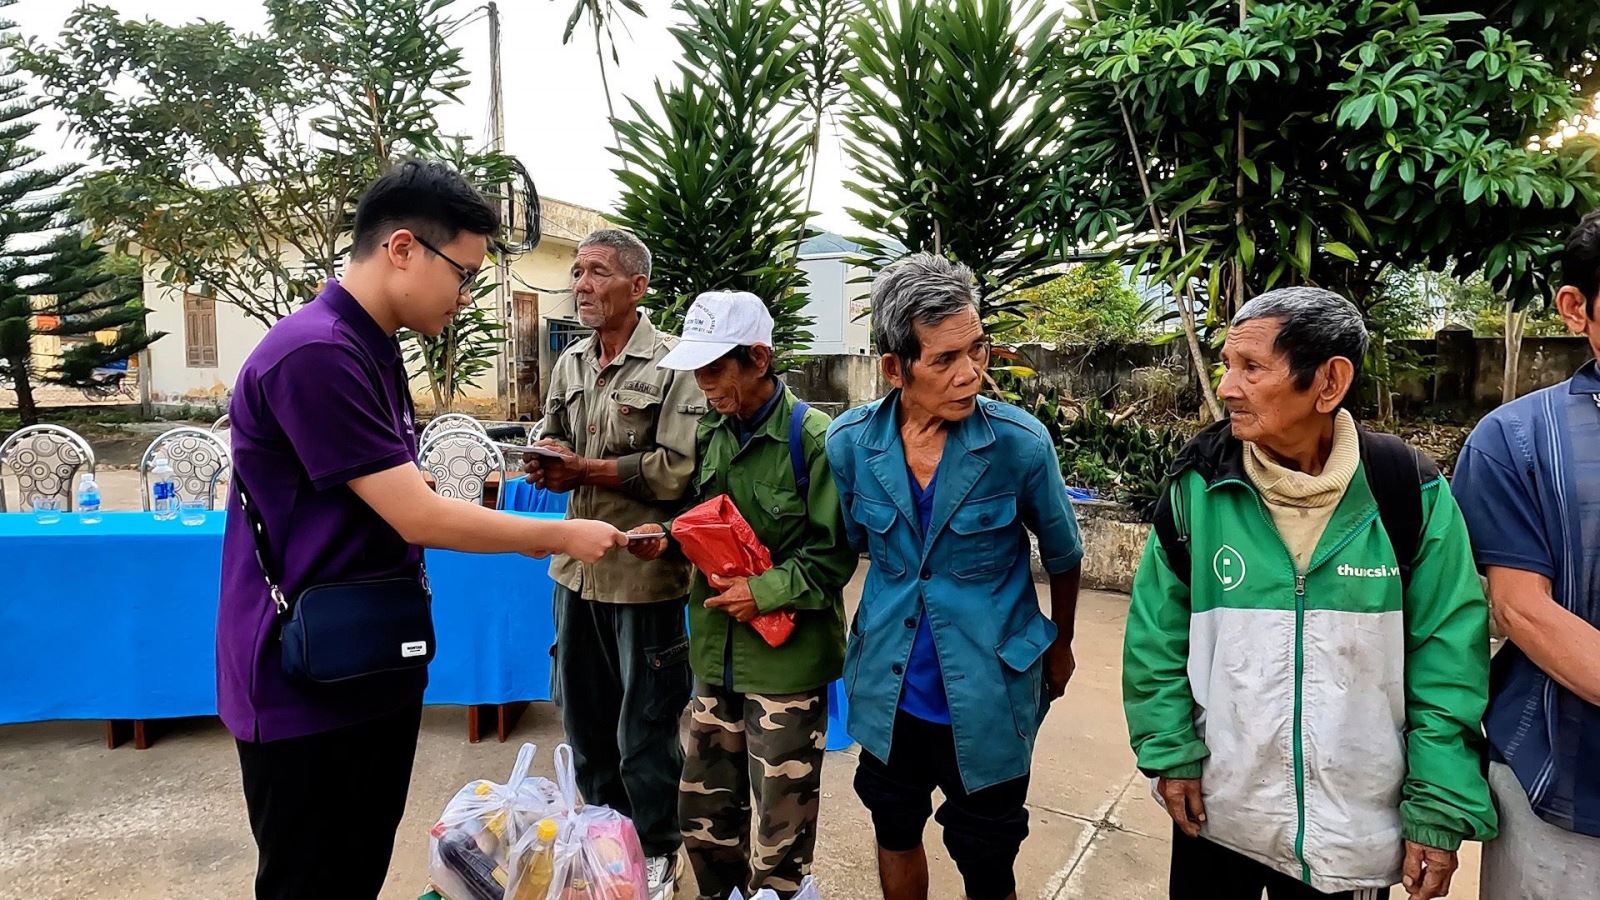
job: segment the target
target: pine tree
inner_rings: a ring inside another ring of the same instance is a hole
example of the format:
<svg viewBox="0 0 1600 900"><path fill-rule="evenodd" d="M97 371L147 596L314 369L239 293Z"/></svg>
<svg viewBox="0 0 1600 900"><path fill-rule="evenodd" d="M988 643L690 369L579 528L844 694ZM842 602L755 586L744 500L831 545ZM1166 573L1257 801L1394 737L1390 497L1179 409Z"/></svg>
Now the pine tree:
<svg viewBox="0 0 1600 900"><path fill-rule="evenodd" d="M33 391L40 382L82 388L93 386L96 369L131 357L160 336L144 333L145 311L139 303L140 281L137 264L113 266L100 246L89 237L73 202L72 189L78 166L40 166L42 154L26 145L38 125L29 119L40 104L30 97L9 49L14 46L15 23L0 18L0 39L8 49L0 64L0 381L15 390L21 423L34 425L40 418ZM76 342L54 362L42 362L34 353L36 337L72 338L90 336L88 342ZM109 342L92 337L103 330L117 332ZM0 9L13 5L16 0L0 0Z"/></svg>

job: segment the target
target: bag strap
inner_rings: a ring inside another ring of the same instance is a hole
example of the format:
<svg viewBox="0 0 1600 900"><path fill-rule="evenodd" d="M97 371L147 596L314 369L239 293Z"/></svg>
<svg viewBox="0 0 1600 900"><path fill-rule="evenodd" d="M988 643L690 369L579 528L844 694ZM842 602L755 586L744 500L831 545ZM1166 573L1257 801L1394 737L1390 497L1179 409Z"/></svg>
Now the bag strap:
<svg viewBox="0 0 1600 900"><path fill-rule="evenodd" d="M259 568L269 589L269 596L278 615L283 616L289 614L291 603L279 585L279 578L275 577L269 561L272 557L265 523L250 496L243 479L236 468L232 472L233 483L238 492L241 507L245 513L253 540L254 552ZM425 562L419 562L419 582L425 591L432 593Z"/></svg>
<svg viewBox="0 0 1600 900"><path fill-rule="evenodd" d="M1415 559L1420 547L1423 519L1422 486L1440 476L1437 467L1398 437L1364 429L1360 433L1360 450L1367 481L1377 503L1380 521L1394 548L1403 591L1409 588ZM1190 535L1177 521L1177 509L1182 503L1178 475L1170 478L1157 500L1153 528L1175 576L1187 587L1191 581Z"/></svg>
<svg viewBox="0 0 1600 900"><path fill-rule="evenodd" d="M269 595L278 614L283 615L289 611L289 603L277 582L270 564L271 553L265 523L251 498L241 475L236 466L232 474L235 489L238 493L241 507L245 513L253 540L254 550L259 568L269 589Z"/></svg>
<svg viewBox="0 0 1600 900"><path fill-rule="evenodd" d="M1180 490L1181 472L1168 477L1158 497L1153 520L1153 529L1167 558L1169 568L1186 588L1190 585L1192 575L1188 533L1177 525L1175 508L1182 502L1174 497Z"/></svg>
<svg viewBox="0 0 1600 900"><path fill-rule="evenodd" d="M1439 477L1439 469L1397 436L1362 429L1360 447L1367 480L1377 502L1381 522L1395 552L1403 590L1409 588L1414 562L1420 546L1423 526L1422 485Z"/></svg>
<svg viewBox="0 0 1600 900"><path fill-rule="evenodd" d="M804 421L810 406L804 401L796 398L790 418L788 443L792 469L796 486L802 498L807 498L810 484L810 474L804 458L804 452L802 444Z"/></svg>

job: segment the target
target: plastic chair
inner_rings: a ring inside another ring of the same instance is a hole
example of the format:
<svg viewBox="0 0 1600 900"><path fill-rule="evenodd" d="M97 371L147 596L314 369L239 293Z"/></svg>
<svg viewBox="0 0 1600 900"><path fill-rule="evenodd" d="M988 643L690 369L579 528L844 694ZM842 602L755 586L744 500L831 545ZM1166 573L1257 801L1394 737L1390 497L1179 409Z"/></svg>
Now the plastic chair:
<svg viewBox="0 0 1600 900"><path fill-rule="evenodd" d="M482 504L490 474L498 470L502 488L507 482L506 464L502 453L485 434L476 430L464 428L437 432L426 439L419 454L419 466L433 477L436 491L442 496ZM496 508L500 508L505 493L502 489L496 497Z"/></svg>
<svg viewBox="0 0 1600 900"><path fill-rule="evenodd" d="M432 436L443 431L464 429L476 431L480 433L486 433L486 428L481 422L472 416L460 413L446 413L433 418L424 429L418 442L425 445Z"/></svg>
<svg viewBox="0 0 1600 900"><path fill-rule="evenodd" d="M5 474L8 469L17 483L23 508L32 509L32 497L41 495L63 499L63 508L72 511L74 481L80 469L86 468L91 475L95 472L95 459L92 449L86 440L71 430L59 426L42 424L19 429L0 445L0 512L8 511L5 489Z"/></svg>
<svg viewBox="0 0 1600 900"><path fill-rule="evenodd" d="M143 509L148 512L153 507L149 477L155 459L166 457L174 471L179 500L204 500L208 510L215 510L218 486L231 472L231 453L227 444L212 431L192 426L181 426L163 433L149 445L139 464Z"/></svg>

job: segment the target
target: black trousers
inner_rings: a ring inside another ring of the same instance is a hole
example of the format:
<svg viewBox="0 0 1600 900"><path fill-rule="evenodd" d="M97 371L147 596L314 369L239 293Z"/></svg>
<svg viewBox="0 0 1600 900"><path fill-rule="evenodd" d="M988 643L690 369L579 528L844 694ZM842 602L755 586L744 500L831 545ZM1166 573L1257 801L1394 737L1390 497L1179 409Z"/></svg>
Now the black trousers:
<svg viewBox="0 0 1600 900"><path fill-rule="evenodd" d="M877 844L889 852L906 852L921 846L926 823L933 814L932 793L937 787L946 797L937 814L947 850L963 878L965 894L971 900L1001 900L1015 892L1014 862L1029 831L1029 819L1025 804L1030 781L1028 775L969 793L965 789L959 772L952 726L931 723L897 711L889 760L884 761L861 751L854 780L854 789L872 816Z"/></svg>
<svg viewBox="0 0 1600 900"><path fill-rule="evenodd" d="M258 850L258 869L255 887L257 900L367 900L378 897L388 871L396 832L405 810L419 731L422 705L420 700L398 712L331 732L265 743L237 742L249 819Z"/></svg>
<svg viewBox="0 0 1600 900"><path fill-rule="evenodd" d="M576 593L557 584L554 597L557 640L553 681L567 739L573 750L579 789L587 803L607 805L633 819L646 857L676 854L682 843L677 813L679 785L685 758L680 736L680 719L688 704L691 688L684 600L639 604L609 604L584 600Z"/></svg>
<svg viewBox="0 0 1600 900"><path fill-rule="evenodd" d="M1169 887L1169 895L1172 900L1260 900L1263 890L1269 900L1378 900L1389 896L1389 889L1373 889L1327 894L1316 890L1303 882L1232 850L1202 838L1189 838L1174 826Z"/></svg>

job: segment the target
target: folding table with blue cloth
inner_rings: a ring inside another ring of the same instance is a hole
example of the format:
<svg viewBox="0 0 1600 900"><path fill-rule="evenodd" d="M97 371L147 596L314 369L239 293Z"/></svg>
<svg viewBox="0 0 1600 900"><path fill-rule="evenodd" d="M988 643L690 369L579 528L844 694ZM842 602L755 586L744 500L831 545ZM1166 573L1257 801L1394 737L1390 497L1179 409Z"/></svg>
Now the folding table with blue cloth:
<svg viewBox="0 0 1600 900"><path fill-rule="evenodd" d="M47 720L100 720L107 723L107 743L115 747L129 730L136 746L147 746L146 721L217 714L215 637L225 512L210 512L202 524L187 527L178 520L158 521L148 513L108 512L100 523L85 524L77 514L64 514L57 523L41 523L30 513L0 514L0 557L6 560L7 591L0 592L0 633L5 635L5 652L0 654L0 725ZM548 669L528 649L548 646L555 632L550 609L553 590L546 564L515 555L481 555L430 550L428 558L438 654L431 666L426 703L468 706L474 726L480 709L549 698ZM502 717L499 730L509 730L511 721Z"/></svg>
<svg viewBox="0 0 1600 900"><path fill-rule="evenodd" d="M30 513L0 513L0 557L5 558L7 590L0 595L0 634L6 635L6 653L0 653L0 725L49 720L97 720L106 722L108 746L132 738L136 746L147 747L146 721L216 715L215 633L224 513L212 511L200 526L158 521L149 513L109 512L100 523L86 524L70 512L53 524L42 524ZM508 733L522 704L549 698L548 665L528 649L547 647L555 639L550 600L554 589L545 565L514 555L491 556L432 551L428 555L439 655L431 666L427 703L468 706L470 736L479 737L482 713L492 712L498 734ZM508 510L544 515L563 515L567 499L516 479L507 483ZM845 746L842 692L836 684L828 747Z"/></svg>

